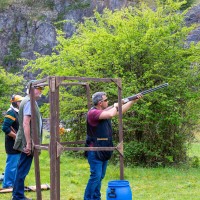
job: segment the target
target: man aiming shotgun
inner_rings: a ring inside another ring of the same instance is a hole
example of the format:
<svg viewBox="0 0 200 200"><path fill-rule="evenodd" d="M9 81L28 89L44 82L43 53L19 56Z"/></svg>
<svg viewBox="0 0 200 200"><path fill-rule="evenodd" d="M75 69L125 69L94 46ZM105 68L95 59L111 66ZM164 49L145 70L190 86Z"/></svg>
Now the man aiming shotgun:
<svg viewBox="0 0 200 200"><path fill-rule="evenodd" d="M86 146L91 147L113 147L112 136L112 131L111 118L118 115L118 103L115 102L113 106L108 107L108 98L105 92L96 92L92 97L93 107L88 111L87 116L87 131ZM99 200L101 199L101 195L100 191L101 187L101 182L104 177L106 172L108 161L111 157L113 151L88 151L87 156L88 162L90 166L90 177L86 187L84 196L84 200L95 200L93 199ZM164 87L169 84L164 84L158 87L148 90L144 91L135 95L122 99L122 113L124 113L130 109L134 103L135 103L144 95Z"/></svg>

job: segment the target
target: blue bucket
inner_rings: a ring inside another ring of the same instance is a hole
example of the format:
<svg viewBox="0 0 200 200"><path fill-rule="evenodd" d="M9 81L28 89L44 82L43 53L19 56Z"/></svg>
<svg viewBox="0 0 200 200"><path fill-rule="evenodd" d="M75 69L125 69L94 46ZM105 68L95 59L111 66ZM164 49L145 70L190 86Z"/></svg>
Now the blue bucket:
<svg viewBox="0 0 200 200"><path fill-rule="evenodd" d="M124 180L113 180L108 182L108 186L106 195L106 199L109 200L132 200L132 194L130 186L128 181Z"/></svg>

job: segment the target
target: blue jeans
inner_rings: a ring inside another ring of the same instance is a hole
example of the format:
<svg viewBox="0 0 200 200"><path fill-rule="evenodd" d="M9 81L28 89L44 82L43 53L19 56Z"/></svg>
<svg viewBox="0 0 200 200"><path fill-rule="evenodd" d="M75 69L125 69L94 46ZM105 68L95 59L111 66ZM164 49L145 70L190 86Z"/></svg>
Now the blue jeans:
<svg viewBox="0 0 200 200"><path fill-rule="evenodd" d="M28 174L29 173L33 158L33 156L32 155L28 156L24 153L22 152L20 157L17 169L16 176L13 189L13 199L16 200L23 200L25 198L24 193L24 183L25 179Z"/></svg>
<svg viewBox="0 0 200 200"><path fill-rule="evenodd" d="M2 186L4 188L13 187L14 182L15 178L16 171L18 162L20 157L20 154L7 154L6 165L5 167L4 178Z"/></svg>
<svg viewBox="0 0 200 200"><path fill-rule="evenodd" d="M102 161L97 159L95 155L95 152L91 151L88 151L88 162L90 166L90 177L86 187L84 196L84 200L101 200L101 195L100 191L101 187L101 182L104 177L106 173L107 165L108 161Z"/></svg>

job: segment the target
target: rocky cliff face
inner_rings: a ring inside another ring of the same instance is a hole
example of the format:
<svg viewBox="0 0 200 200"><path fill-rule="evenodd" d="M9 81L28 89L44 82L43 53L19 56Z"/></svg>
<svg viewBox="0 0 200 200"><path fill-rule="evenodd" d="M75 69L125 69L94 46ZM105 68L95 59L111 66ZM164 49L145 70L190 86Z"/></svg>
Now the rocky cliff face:
<svg viewBox="0 0 200 200"><path fill-rule="evenodd" d="M0 52L0 65L6 66L8 70L15 66L23 66L25 62L17 61L17 58L20 57L30 59L35 59L34 51L41 54L49 54L52 52L52 48L56 45L56 31L55 27L54 22L61 20L73 20L77 22L83 20L83 17L93 15L93 11L96 7L100 12L106 7L113 9L120 8L125 5L126 1L122 0L101 1L95 0L78 0L74 1L70 0L54 0L52 8L45 7L41 7L36 4L36 7L32 6L30 7L23 3L14 3L4 10L0 12L0 43L1 47ZM69 22L61 24L62 28L66 34L67 37L70 37L74 31L74 27L72 23Z"/></svg>
<svg viewBox="0 0 200 200"><path fill-rule="evenodd" d="M186 19L186 24L189 25L190 25L194 23L199 24L199 26L193 31L191 33L188 37L188 41L190 42L194 41L192 42L196 42L200 41L200 4L196 5L198 6L194 6L187 14L186 17L185 21Z"/></svg>
<svg viewBox="0 0 200 200"><path fill-rule="evenodd" d="M100 13L106 6L113 10L127 5L127 0L54 0L51 7L29 6L25 4L17 3L12 4L2 11L0 13L0 65L4 65L7 69L11 69L15 66L23 67L26 62L17 61L17 58L35 59L34 51L45 55L51 53L53 48L56 44L56 33L55 22L61 20L67 20L82 21L84 16L88 17L93 15L93 10L96 8ZM200 5L198 5L190 11L186 17L186 21L188 25L192 23L200 23ZM66 34L66 37L70 37L73 33L75 29L72 23L67 22L60 25ZM188 41L200 41L200 26L188 36Z"/></svg>

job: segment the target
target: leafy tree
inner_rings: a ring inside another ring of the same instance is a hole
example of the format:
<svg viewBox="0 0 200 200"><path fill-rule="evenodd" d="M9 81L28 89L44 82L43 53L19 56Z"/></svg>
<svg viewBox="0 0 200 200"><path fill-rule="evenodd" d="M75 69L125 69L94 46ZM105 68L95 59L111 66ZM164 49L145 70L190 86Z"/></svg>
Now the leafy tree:
<svg viewBox="0 0 200 200"><path fill-rule="evenodd" d="M10 104L10 99L13 94L22 94L22 89L23 85L22 80L23 80L21 76L15 75L11 73L6 72L3 68L0 67L0 119L2 122L4 112L7 110Z"/></svg>
<svg viewBox="0 0 200 200"><path fill-rule="evenodd" d="M55 49L55 53L49 56L44 56L38 55L37 59L29 62L27 66L32 70L42 70L38 77L39 78L50 75L63 76L77 76L96 77L100 78L107 77L114 78L121 77L123 85L123 96L125 97L138 92L142 90L150 88L165 82L169 83L169 88L146 96L139 102L123 117L124 127L125 157L128 163L151 165L163 165L171 163L178 163L186 160L186 150L191 138L191 131L197 122L200 107L199 92L199 82L200 44L188 44L186 40L188 35L196 26L186 27L184 17L186 12L178 12L183 3L179 2L168 1L165 5L157 5L155 11L143 4L138 8L129 7L113 12L109 10L105 10L102 14L95 12L93 17L85 19L84 23L77 24L77 32L70 38L65 38L62 32L58 30L58 44ZM66 87L61 93L62 101L61 116L67 120L73 117L82 115L86 110L84 91L79 89L75 86L70 89ZM107 92L111 103L117 100L117 91L114 85L90 83L91 92L102 90ZM62 94L64 90L66 94ZM84 128L80 129L84 132Z"/></svg>

